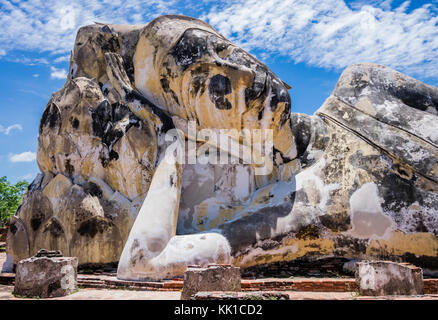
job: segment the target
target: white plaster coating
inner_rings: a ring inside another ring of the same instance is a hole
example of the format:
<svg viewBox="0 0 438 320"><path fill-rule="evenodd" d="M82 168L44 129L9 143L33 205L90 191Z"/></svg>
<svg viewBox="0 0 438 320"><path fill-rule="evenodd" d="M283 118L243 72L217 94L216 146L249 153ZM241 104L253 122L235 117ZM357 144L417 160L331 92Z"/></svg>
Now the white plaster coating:
<svg viewBox="0 0 438 320"><path fill-rule="evenodd" d="M378 186L374 183L365 183L350 196L350 210L352 229L345 233L361 238L379 239L389 239L393 230L395 229L395 223L391 218L384 214L381 205L382 200L378 195Z"/></svg>
<svg viewBox="0 0 438 320"><path fill-rule="evenodd" d="M203 263L204 264L231 261L231 250L227 240L221 234L202 234L182 236L176 236L176 231L181 185L181 166L176 160L173 152L166 152L165 156L159 164L156 170L147 195L130 233L120 258L117 275L121 279L161 279L167 276L173 276L183 273L187 265Z"/></svg>

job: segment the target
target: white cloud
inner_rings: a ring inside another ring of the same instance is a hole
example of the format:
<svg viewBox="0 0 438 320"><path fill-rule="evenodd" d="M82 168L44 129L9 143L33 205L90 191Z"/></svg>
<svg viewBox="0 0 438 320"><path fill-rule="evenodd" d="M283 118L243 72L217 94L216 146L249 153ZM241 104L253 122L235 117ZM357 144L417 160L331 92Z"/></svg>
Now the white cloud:
<svg viewBox="0 0 438 320"><path fill-rule="evenodd" d="M303 62L315 66L340 69L352 63L365 62L373 62L383 64L420 78L429 77L438 78L438 1L428 2L418 9L408 12L409 1L404 2L396 8L393 0L356 0L347 4L342 0L228 0L219 2L208 0L201 1L153 0L110 1L106 0L49 0L15 1L0 0L0 58L15 59L9 55L10 51L16 49L24 51L49 52L53 58L51 64L68 61L68 54L73 46L78 27L96 22L144 24L159 15L185 12L206 19L228 38L248 50L258 50L260 58L279 54L290 58L296 62ZM14 60L28 64L49 64L46 60L19 57ZM62 73L55 73L60 79Z"/></svg>
<svg viewBox="0 0 438 320"><path fill-rule="evenodd" d="M22 127L20 124L14 124L5 128L4 127L0 125L0 133L5 133L3 134L9 135L11 131L15 129L21 131L22 131L23 128Z"/></svg>
<svg viewBox="0 0 438 320"><path fill-rule="evenodd" d="M34 177L38 174L32 173L30 173L19 177L19 180L26 180L30 181L34 179Z"/></svg>
<svg viewBox="0 0 438 320"><path fill-rule="evenodd" d="M12 62L19 63L31 66L40 65L48 65L49 63L49 61L47 59L43 58L31 58L23 56L22 55L18 56L9 55L5 58L9 61Z"/></svg>
<svg viewBox="0 0 438 320"><path fill-rule="evenodd" d="M350 6L355 9L359 9L363 6L365 5L369 5L375 7L379 7L386 10L391 10L391 6L393 2L393 0L357 0L350 3Z"/></svg>
<svg viewBox="0 0 438 320"><path fill-rule="evenodd" d="M138 0L126 1L116 0L112 1L104 0L80 0L76 1L64 0L48 0L14 1L0 0L0 42L5 50L19 49L24 50L46 51L56 54L65 54L70 51L74 43L77 29L81 26L92 24L96 21L108 23L124 23L145 24L157 15L173 13L174 0Z"/></svg>
<svg viewBox="0 0 438 320"><path fill-rule="evenodd" d="M29 151L18 154L11 154L9 157L10 162L14 162L12 163L19 162L31 162L35 160L36 158L36 153Z"/></svg>
<svg viewBox="0 0 438 320"><path fill-rule="evenodd" d="M51 69L51 73L50 75L51 79L65 79L67 77L67 73L65 69L58 69L52 66L49 68Z"/></svg>
<svg viewBox="0 0 438 320"><path fill-rule="evenodd" d="M267 0L263 1L253 0L244 1L233 1L230 5L211 10L204 17L222 33L249 50L258 49L271 54L278 54L290 57L296 62L305 62L311 65L338 69L354 63L365 62L373 62L389 66L418 77L438 77L438 26L437 7L429 3L408 13L406 9L409 2L404 3L399 7L391 10L391 1L373 0L375 7L359 2L352 8L348 7L343 0Z"/></svg>
<svg viewBox="0 0 438 320"><path fill-rule="evenodd" d="M34 79L35 78L38 78L39 76L39 74L33 74Z"/></svg>
<svg viewBox="0 0 438 320"><path fill-rule="evenodd" d="M61 56L55 59L54 61L55 63L64 62L68 62L70 59L70 55L63 55L65 56Z"/></svg>

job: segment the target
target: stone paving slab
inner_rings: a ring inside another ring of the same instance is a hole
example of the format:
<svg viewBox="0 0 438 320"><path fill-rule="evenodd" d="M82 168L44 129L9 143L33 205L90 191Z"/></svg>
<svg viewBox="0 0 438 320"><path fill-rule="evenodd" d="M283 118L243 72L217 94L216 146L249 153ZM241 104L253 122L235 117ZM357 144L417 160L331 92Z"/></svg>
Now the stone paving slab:
<svg viewBox="0 0 438 320"><path fill-rule="evenodd" d="M70 295L62 297L43 299L37 299L39 300L180 300L180 292L171 292L149 291L116 290L107 289L103 290L95 289L83 288ZM0 285L0 300L29 300L25 298L18 298L13 295L13 286ZM35 301L36 299L30 299Z"/></svg>
<svg viewBox="0 0 438 320"><path fill-rule="evenodd" d="M42 300L180 300L180 292L152 291L112 290L114 289L108 289L103 290L84 288L68 296L48 299L39 299ZM285 291L284 293L288 294L291 300L438 300L438 295L410 296L392 296L374 297L356 296L356 293L352 292L301 292ZM0 300L24 300L21 298L17 298L12 295L13 286L0 285Z"/></svg>

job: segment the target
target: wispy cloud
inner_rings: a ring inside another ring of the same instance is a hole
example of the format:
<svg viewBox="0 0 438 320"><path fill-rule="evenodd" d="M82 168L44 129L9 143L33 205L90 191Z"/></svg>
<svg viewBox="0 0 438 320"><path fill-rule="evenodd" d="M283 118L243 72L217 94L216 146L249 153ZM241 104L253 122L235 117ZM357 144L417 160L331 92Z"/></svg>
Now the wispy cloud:
<svg viewBox="0 0 438 320"><path fill-rule="evenodd" d="M62 56L61 56L55 59L54 60L55 63L64 62L69 61L70 59L70 55L64 55Z"/></svg>
<svg viewBox="0 0 438 320"><path fill-rule="evenodd" d="M52 66L50 68L51 72L50 77L53 79L65 79L67 77L67 73L65 69L59 69Z"/></svg>
<svg viewBox="0 0 438 320"><path fill-rule="evenodd" d="M19 177L19 180L26 180L30 181L34 179L34 177L38 174L32 173L30 173Z"/></svg>
<svg viewBox="0 0 438 320"><path fill-rule="evenodd" d="M409 1L396 8L391 8L391 1L373 1L375 8L362 0L351 8L341 0L267 0L263 1L251 0L243 1L234 1L229 5L213 9L204 17L222 33L249 50L258 49L269 54L278 54L289 57L296 62L305 62L314 66L339 69L351 64L361 62L373 62L386 65L415 76L438 78L438 21L436 5L427 4L410 12L406 11Z"/></svg>
<svg viewBox="0 0 438 320"><path fill-rule="evenodd" d="M31 162L35 160L36 158L36 153L29 151L18 154L10 154L9 157L9 161L14 163L19 162Z"/></svg>
<svg viewBox="0 0 438 320"><path fill-rule="evenodd" d="M22 55L17 57L18 56L9 55L4 58L8 60L7 61L19 63L31 66L40 65L48 65L49 63L49 61L45 58L30 58Z"/></svg>
<svg viewBox="0 0 438 320"><path fill-rule="evenodd" d="M130 1L80 0L76 1L62 0L49 0L15 1L0 0L0 41L5 51L16 49L25 50L46 51L56 54L64 54L70 51L73 45L77 29L82 25L92 24L96 21L110 23L125 23L144 24L160 14L172 13L175 0L134 0Z"/></svg>
<svg viewBox="0 0 438 320"><path fill-rule="evenodd" d="M68 61L68 53L72 49L77 28L94 22L144 24L160 14L188 13L207 20L222 33L233 41L263 57L277 55L289 57L296 62L304 62L313 66L340 69L357 62L373 62L383 64L420 78L429 77L438 79L438 1L425 2L422 7L409 11L409 0L396 7L394 0L363 0L349 1L347 6L344 0L226 0L219 2L207 0L202 1L152 0L111 1L101 0L80 0L76 1L58 0L9 1L0 0L0 59L13 59L8 52L17 49L24 51L49 52L52 58L50 62L21 58L17 60L27 64L37 63L50 65ZM54 73L60 77L62 73Z"/></svg>
<svg viewBox="0 0 438 320"><path fill-rule="evenodd" d="M5 133L3 134L9 135L11 131L15 129L16 130L22 131L23 128L22 127L20 124L13 124L13 125L6 127L6 128L0 125L0 133Z"/></svg>

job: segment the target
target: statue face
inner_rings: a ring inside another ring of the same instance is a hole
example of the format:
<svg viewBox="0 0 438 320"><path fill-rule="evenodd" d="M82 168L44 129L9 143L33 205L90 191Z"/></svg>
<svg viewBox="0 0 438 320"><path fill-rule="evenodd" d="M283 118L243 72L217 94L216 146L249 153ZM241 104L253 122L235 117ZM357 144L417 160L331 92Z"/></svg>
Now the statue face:
<svg viewBox="0 0 438 320"><path fill-rule="evenodd" d="M160 80L168 109L185 119L197 120L200 126L206 128L234 128L238 129L251 127L264 128L270 127L269 121L264 118L270 118L277 113L283 114L286 119L290 109L290 98L285 85L265 66L249 54L218 35L202 30L188 29L164 58L160 71Z"/></svg>
<svg viewBox="0 0 438 320"><path fill-rule="evenodd" d="M135 81L137 89L158 106L166 111L172 116L176 116L184 120L195 120L199 128L226 129L274 129L274 146L285 158L292 159L296 155L294 139L290 129L290 99L287 86L262 63L245 51L234 45L206 24L201 25L195 20L180 26L164 22L155 22L140 36L135 58Z"/></svg>

